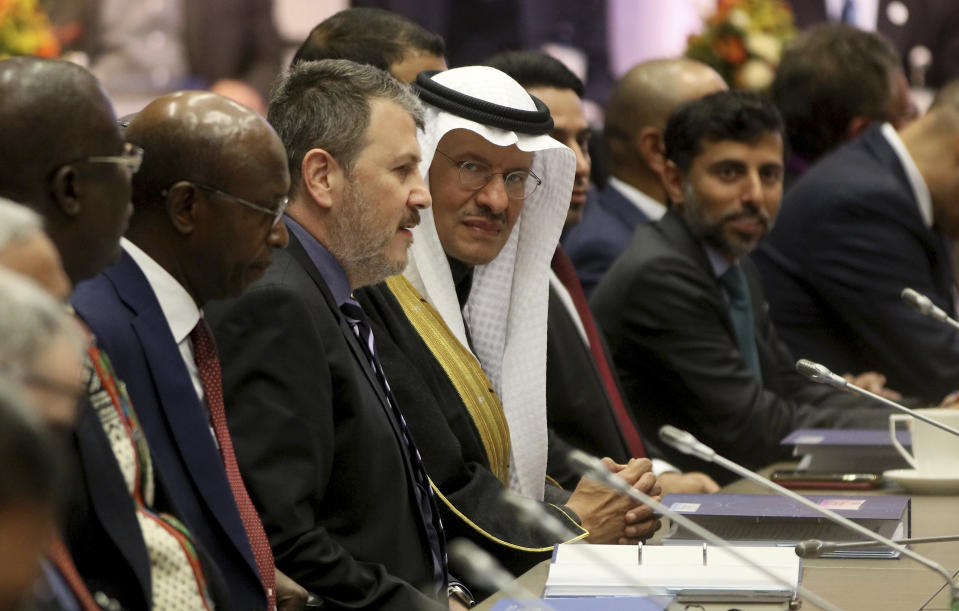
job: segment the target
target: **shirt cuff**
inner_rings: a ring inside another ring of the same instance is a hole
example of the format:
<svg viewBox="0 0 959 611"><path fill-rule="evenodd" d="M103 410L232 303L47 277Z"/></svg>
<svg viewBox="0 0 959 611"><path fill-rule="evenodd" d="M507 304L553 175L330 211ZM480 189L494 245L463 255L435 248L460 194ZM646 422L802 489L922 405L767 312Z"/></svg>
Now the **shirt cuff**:
<svg viewBox="0 0 959 611"><path fill-rule="evenodd" d="M651 458L652 466L652 473L658 477L664 473L673 472L681 473L681 470L663 459L655 458Z"/></svg>

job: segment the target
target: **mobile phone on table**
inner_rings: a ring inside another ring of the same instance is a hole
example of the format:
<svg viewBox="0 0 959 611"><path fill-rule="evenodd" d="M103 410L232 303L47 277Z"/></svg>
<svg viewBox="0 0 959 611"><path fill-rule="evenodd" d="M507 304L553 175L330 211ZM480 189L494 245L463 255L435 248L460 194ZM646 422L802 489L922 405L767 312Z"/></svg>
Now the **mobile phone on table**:
<svg viewBox="0 0 959 611"><path fill-rule="evenodd" d="M799 470L779 470L773 472L770 477L771 480L787 488L810 489L871 489L879 487L882 482L882 475L871 473L812 472Z"/></svg>

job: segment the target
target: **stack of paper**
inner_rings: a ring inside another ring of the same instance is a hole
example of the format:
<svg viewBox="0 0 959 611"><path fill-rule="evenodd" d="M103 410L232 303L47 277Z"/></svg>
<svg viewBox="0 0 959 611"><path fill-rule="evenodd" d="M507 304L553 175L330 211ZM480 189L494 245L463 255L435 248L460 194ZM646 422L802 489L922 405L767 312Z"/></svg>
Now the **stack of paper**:
<svg viewBox="0 0 959 611"><path fill-rule="evenodd" d="M776 547L739 547L735 549L777 576L779 580L772 578L721 548L709 546L631 546L609 545L558 545L555 550L546 585L544 597L605 596L629 596L665 594L683 602L780 602L790 600L799 582L801 562L792 549Z"/></svg>

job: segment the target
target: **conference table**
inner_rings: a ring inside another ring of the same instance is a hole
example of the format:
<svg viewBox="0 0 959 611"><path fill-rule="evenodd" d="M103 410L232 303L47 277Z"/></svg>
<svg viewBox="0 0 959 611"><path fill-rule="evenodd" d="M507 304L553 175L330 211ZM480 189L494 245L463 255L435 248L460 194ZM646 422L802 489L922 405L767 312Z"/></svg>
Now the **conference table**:
<svg viewBox="0 0 959 611"><path fill-rule="evenodd" d="M842 609L851 611L870 610L904 611L909 610L950 610L950 597L942 576L907 558L893 559L808 559L803 561L802 585ZM912 495L912 537L959 534L959 496ZM938 563L953 574L959 569L959 541L914 545L913 550ZM548 561L544 561L517 578L517 583L531 592L541 596L548 569ZM868 491L801 490L803 494L837 494L854 496L882 494L895 495L908 494L896 485L887 485L879 489ZM727 493L758 494L769 492L757 484L742 479L726 486L721 491ZM481 611L489 610L499 598L498 593L475 608ZM762 472L794 467L794 463L773 465ZM802 610L814 610L820 608L805 600ZM750 604L735 604L728 607L748 611ZM655 537L649 543L657 543Z"/></svg>

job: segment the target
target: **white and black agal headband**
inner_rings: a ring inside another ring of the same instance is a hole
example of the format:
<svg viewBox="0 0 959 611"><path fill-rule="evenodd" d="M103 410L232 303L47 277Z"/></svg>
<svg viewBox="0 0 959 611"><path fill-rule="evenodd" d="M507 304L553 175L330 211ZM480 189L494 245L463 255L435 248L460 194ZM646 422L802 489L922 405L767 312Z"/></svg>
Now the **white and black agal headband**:
<svg viewBox="0 0 959 611"><path fill-rule="evenodd" d="M441 84L432 78L440 71L424 71L418 75L412 86L422 101L457 116L488 126L531 135L545 135L552 131L554 124L547 106L533 95L529 95L536 107L535 112L501 105L462 93Z"/></svg>

